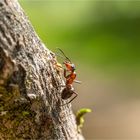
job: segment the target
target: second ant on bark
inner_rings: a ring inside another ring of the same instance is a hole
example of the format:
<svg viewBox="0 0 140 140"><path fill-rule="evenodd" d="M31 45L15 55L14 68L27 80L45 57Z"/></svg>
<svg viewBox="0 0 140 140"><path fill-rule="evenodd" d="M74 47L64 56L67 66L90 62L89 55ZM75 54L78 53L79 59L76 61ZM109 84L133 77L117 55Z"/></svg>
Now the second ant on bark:
<svg viewBox="0 0 140 140"><path fill-rule="evenodd" d="M62 90L61 97L61 98L65 100L69 98L74 94L76 95L70 100L70 101L65 104L67 104L74 100L78 95L74 90L72 83L74 82L78 83L82 83L79 81L75 80L76 77L75 66L71 61L59 47L58 49L62 54L63 55L55 54L62 58L66 60L62 63L64 64L66 68L64 68L64 77L66 78L66 82L65 84L67 85L62 85L62 87L66 87ZM67 73L67 72L69 72L68 76Z"/></svg>

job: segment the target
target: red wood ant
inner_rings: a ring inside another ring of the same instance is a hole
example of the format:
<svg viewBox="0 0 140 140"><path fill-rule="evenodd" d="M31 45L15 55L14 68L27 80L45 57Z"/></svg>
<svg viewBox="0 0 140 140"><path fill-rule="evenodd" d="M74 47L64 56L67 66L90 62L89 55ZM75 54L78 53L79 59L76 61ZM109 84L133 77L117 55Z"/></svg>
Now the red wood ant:
<svg viewBox="0 0 140 140"><path fill-rule="evenodd" d="M74 90L73 86L72 85L73 82L80 83L80 81L76 81L75 79L76 77L75 66L71 61L65 54L62 50L58 48L58 50L64 55L62 56L63 55L58 55L57 53L57 55L65 59L66 60L62 63L65 65L66 69L64 67L64 76L66 79L66 83L64 84L67 84L63 87L66 87L62 90L61 97L61 98L65 100L69 98L74 94L76 95L70 100L70 101L65 104L67 104L74 100L78 95ZM69 73L67 76L67 72L69 72Z"/></svg>

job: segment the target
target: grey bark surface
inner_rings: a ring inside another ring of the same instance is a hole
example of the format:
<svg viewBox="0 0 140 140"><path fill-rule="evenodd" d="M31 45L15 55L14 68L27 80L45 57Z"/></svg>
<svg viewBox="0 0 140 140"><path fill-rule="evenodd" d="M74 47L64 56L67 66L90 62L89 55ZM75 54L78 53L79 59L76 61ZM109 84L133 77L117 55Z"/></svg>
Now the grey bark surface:
<svg viewBox="0 0 140 140"><path fill-rule="evenodd" d="M64 84L61 74L58 74L56 67L53 62L55 61L52 55L50 50L46 48L39 38L35 32L28 19L25 15L17 0L0 0L0 139L14 139L12 140L21 139L30 139L63 140L83 140L82 134L78 134L74 115L71 108L71 104L60 106L66 102L61 99L61 94L62 88L60 85Z"/></svg>

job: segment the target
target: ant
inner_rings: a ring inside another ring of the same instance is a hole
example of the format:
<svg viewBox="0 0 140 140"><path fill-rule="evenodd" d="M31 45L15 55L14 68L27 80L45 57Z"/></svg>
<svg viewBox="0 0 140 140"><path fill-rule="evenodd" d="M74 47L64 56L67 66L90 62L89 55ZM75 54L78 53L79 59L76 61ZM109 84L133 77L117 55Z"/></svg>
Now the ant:
<svg viewBox="0 0 140 140"><path fill-rule="evenodd" d="M75 66L71 61L65 54L62 50L58 48L58 49L63 55L64 56L57 54L55 55L57 55L66 60L62 63L65 65L66 69L64 67L64 77L66 78L66 82L65 84L67 85L63 86L66 88L63 89L61 94L61 98L65 100L69 98L74 94L75 94L75 95L70 101L65 104L67 104L73 101L78 95L74 90L74 89L72 85L73 82L80 83L82 82L75 80L76 77ZM69 74L67 76L67 72L68 70Z"/></svg>

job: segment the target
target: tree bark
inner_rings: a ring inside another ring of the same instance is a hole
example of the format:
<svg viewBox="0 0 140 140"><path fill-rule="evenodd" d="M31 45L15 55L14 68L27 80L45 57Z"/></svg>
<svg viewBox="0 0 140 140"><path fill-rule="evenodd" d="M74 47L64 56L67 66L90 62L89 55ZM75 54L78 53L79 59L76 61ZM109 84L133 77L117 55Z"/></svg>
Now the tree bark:
<svg viewBox="0 0 140 140"><path fill-rule="evenodd" d="M82 135L77 132L77 128L74 115L71 108L71 104L60 106L66 102L61 99L61 94L62 88L61 86L64 82L61 75L57 71L56 67L54 63L55 59L50 50L46 48L39 38L35 32L28 19L25 15L17 0L0 0L0 139L14 139L12 140L21 139L30 139L63 140L83 140Z"/></svg>

